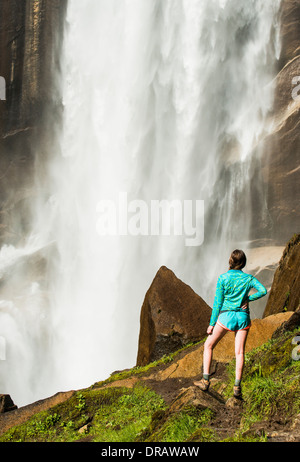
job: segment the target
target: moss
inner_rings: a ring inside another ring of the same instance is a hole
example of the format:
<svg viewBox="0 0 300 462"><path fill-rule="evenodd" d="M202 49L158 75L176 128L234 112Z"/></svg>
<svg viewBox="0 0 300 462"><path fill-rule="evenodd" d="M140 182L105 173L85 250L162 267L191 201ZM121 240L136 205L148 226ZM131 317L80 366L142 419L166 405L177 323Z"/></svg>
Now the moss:
<svg viewBox="0 0 300 462"><path fill-rule="evenodd" d="M292 343L295 333L288 332L277 340L272 339L257 349L252 351L250 355L246 356L246 361L244 375L249 376L257 375L265 377L269 376L275 371L279 371L287 367L292 362L292 353L294 346Z"/></svg>
<svg viewBox="0 0 300 462"><path fill-rule="evenodd" d="M258 443L259 442L267 442L267 436L264 434L259 435L253 434L246 434L246 435L242 432L241 431L237 431L234 435L225 439L219 441L222 442L232 442L230 443L239 442L244 442L249 443L254 442Z"/></svg>
<svg viewBox="0 0 300 462"><path fill-rule="evenodd" d="M266 422L271 426L273 420L277 422L280 421L282 425L286 425L293 416L297 415L300 411L300 391L299 387L300 365L300 361L296 361L292 359L292 351L295 345L291 343L297 331L286 333L278 339L271 339L263 345L247 354L245 357L245 364L243 384L243 393L244 403L240 428L233 439L235 441L246 441L252 438L257 438L261 441L267 440L265 434L251 436L251 428L259 422ZM227 391L232 387L234 376L234 361L229 364L228 370L229 382Z"/></svg>
<svg viewBox="0 0 300 462"><path fill-rule="evenodd" d="M202 427L192 434L188 440L187 438L187 442L192 442L190 443L197 442L216 442L220 439L219 438L217 434L213 428Z"/></svg>
<svg viewBox="0 0 300 462"><path fill-rule="evenodd" d="M148 432L149 436L143 440L146 442L184 442L191 441L191 437L195 441L200 441L196 438L201 434L199 433L203 428L213 418L213 412L209 409L200 410L191 406L182 409L180 412L169 413L167 410L164 414L156 415L150 425Z"/></svg>
<svg viewBox="0 0 300 462"><path fill-rule="evenodd" d="M12 429L0 438L0 441L20 441L24 442L57 441L67 442L79 440L83 436L77 431L87 424L91 441L134 441L138 433L150 423L152 412L166 405L160 396L144 387L138 386L133 389L121 388L113 388L90 390L82 390L67 401L54 407L49 411L39 413L25 423Z"/></svg>
<svg viewBox="0 0 300 462"><path fill-rule="evenodd" d="M268 377L262 377L256 376L245 380L245 390L244 395L245 403L241 425L241 430L248 431L252 425L258 422L269 422L269 425L273 420L280 421L283 426L288 423L292 417L298 414L300 410L299 370L299 364L293 364L287 369L275 373Z"/></svg>
<svg viewBox="0 0 300 462"><path fill-rule="evenodd" d="M263 429L264 421L271 425L273 419L285 425L300 411L300 391L299 387L300 361L292 359L292 352L295 347L292 341L298 331L286 333L275 339L270 340L246 355L243 383L244 406L242 410L240 426L238 420L235 434L230 428L228 433L234 433L230 438L225 438L214 425L214 414L210 409L200 410L190 404L176 412L172 412L160 395L149 389L139 381L133 389L113 387L113 380L146 374L154 367L166 364L180 353L175 353L143 368L137 368L114 375L108 380L110 387L100 388L99 384L77 392L68 400L48 410L35 415L25 423L12 429L0 437L0 441L29 442L57 441L68 442L81 440L99 442L181 442L230 441L234 442L245 441L266 441L267 437L263 430L257 435L257 424ZM224 398L231 396L235 372L235 359L227 367L227 386L223 392Z"/></svg>

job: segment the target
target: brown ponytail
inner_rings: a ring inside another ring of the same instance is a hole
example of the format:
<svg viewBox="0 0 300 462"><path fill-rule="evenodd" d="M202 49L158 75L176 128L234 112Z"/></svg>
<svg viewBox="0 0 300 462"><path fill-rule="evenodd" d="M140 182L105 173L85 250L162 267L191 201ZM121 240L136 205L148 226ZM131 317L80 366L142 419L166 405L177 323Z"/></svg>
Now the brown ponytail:
<svg viewBox="0 0 300 462"><path fill-rule="evenodd" d="M229 261L229 265L230 269L234 269L239 270L245 267L247 259L245 254L242 250L236 249L231 254Z"/></svg>

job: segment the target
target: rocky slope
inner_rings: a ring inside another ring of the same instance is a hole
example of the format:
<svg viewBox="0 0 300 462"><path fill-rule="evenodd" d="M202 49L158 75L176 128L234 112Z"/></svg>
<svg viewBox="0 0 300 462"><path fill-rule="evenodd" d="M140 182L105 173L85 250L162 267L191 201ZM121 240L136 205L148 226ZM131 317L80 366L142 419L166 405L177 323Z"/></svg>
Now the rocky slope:
<svg viewBox="0 0 300 462"><path fill-rule="evenodd" d="M300 362L300 314L298 310L281 312L253 320L246 344L246 359L243 383L243 401L232 397L235 364L234 357L234 334L228 332L214 350L211 387L208 393L200 391L193 382L201 376L204 338L170 353L169 346L166 342L166 351L160 350L160 358L128 370L113 373L107 380L97 383L86 389L62 393L19 409L14 409L14 404L10 397L2 396L0 400L2 413L0 417L0 441L79 441L138 442L187 441L191 442L212 441L300 441L300 389L299 384ZM166 268L162 267L145 297L156 310L160 303L169 303L169 327L175 322L180 329L180 317L185 320L185 314L181 312L181 297L163 297L163 292L176 294L175 285L178 294L187 293L204 307L204 315L207 308L193 291ZM298 240L294 237L285 250L281 262L290 257L292 249ZM274 279L272 291L276 300L276 292L281 290ZM147 317L141 316L141 332L148 322ZM151 346L150 339L146 337L146 343ZM208 324L205 318L200 323ZM163 327L168 327L166 318Z"/></svg>
<svg viewBox="0 0 300 462"><path fill-rule="evenodd" d="M291 354L295 346L292 342L296 333L288 331L274 340L269 340L248 352L243 387L243 401L232 398L234 367L231 354L233 339L228 336L224 337L223 351L216 352L213 375L209 392L202 392L192 384L194 379L199 376L203 344L193 345L148 365L113 374L108 380L94 384L90 388L57 395L46 400L0 415L0 441L28 441L137 442L160 442L243 441L300 441L300 428L299 423L300 407L299 372L300 362L292 360ZM284 318L288 319L291 313L270 316L268 336L265 328L267 319L261 321L261 339L266 339Z"/></svg>

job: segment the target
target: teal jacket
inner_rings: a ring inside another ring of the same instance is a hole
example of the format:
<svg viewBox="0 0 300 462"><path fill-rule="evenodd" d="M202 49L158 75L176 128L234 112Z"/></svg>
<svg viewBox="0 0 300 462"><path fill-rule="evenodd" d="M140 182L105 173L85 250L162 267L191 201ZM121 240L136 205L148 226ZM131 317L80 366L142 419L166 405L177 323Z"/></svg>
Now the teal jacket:
<svg viewBox="0 0 300 462"><path fill-rule="evenodd" d="M219 315L220 311L228 310L237 311L243 304L246 300L251 301L259 299L267 294L267 290L254 276L245 273L241 270L230 270L225 273L220 275L217 282L216 292L210 322L211 327L215 325ZM253 288L257 290L257 292L248 296L249 291Z"/></svg>

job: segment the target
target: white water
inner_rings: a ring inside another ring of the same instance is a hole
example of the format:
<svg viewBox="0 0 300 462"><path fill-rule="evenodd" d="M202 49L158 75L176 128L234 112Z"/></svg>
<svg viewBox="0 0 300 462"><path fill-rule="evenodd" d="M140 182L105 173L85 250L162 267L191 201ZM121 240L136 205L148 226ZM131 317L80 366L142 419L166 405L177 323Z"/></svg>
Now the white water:
<svg viewBox="0 0 300 462"><path fill-rule="evenodd" d="M113 370L135 366L138 341L140 309L146 292L160 266L164 264L212 305L217 274L226 270L229 253L237 246L247 249L252 212L250 207L251 177L253 165L252 150L267 130L266 118L272 103L273 66L279 53L277 14L281 0L69 0L62 65L62 85L64 117L60 138L60 152L55 152L48 167L49 181L45 188L53 192L46 204L38 202L31 240L23 252L30 252L54 242L57 253L50 252L55 271L48 273L49 306L40 305L39 285L32 283L28 306L14 300L3 300L0 305L0 333L7 342L7 360L1 362L1 392L9 392L18 405L64 390L80 388L107 377ZM101 237L97 232L97 205L102 198L117 201L121 191L127 192L129 200L205 200L205 240L200 247L184 246L184 236L121 236ZM13 259L20 250L4 248L3 258Z"/></svg>

